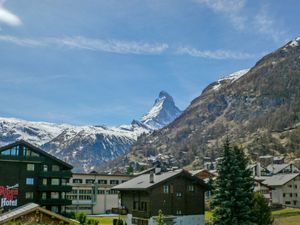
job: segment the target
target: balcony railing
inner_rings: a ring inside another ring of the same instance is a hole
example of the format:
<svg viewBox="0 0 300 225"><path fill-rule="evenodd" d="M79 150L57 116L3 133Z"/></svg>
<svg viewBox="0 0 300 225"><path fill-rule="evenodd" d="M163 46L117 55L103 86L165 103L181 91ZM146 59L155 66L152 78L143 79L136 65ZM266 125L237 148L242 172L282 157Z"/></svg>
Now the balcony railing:
<svg viewBox="0 0 300 225"><path fill-rule="evenodd" d="M150 212L146 211L144 211L132 210L132 216L134 217L149 218L150 216Z"/></svg>
<svg viewBox="0 0 300 225"><path fill-rule="evenodd" d="M72 201L67 199L41 199L40 202L41 205L72 205Z"/></svg>
<svg viewBox="0 0 300 225"><path fill-rule="evenodd" d="M62 178L71 178L72 176L72 172L70 171L65 170L67 171L41 171L39 174L40 177L44 177L46 178L50 177L53 178L51 177Z"/></svg>
<svg viewBox="0 0 300 225"><path fill-rule="evenodd" d="M72 191L72 187L67 185L39 185L39 190L42 191L55 191L70 192Z"/></svg>

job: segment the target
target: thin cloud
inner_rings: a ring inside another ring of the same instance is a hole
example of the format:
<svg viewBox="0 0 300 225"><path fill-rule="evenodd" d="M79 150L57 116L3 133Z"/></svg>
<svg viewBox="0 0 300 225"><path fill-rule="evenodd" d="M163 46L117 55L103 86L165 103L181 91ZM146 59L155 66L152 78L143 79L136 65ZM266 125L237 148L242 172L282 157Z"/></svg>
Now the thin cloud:
<svg viewBox="0 0 300 225"><path fill-rule="evenodd" d="M131 41L117 40L92 39L79 36L77 37L50 38L35 39L25 38L21 38L13 36L7 35L0 35L0 41L7 42L21 46L34 47L45 47L49 46L60 47L66 47L72 49L78 49L94 51L100 51L121 54L156 54L160 54L167 50L169 46L164 43L151 43Z"/></svg>
<svg viewBox="0 0 300 225"><path fill-rule="evenodd" d="M189 55L195 57L205 58L216 59L228 59L243 60L248 59L255 58L255 55L248 53L231 51L229 50L213 50L215 51L207 50L199 50L194 48L188 47L181 47L177 49L177 53L183 55Z"/></svg>
<svg viewBox="0 0 300 225"><path fill-rule="evenodd" d="M267 38L271 39L276 42L278 42L286 39L285 37L287 32L283 27L279 28L278 23L275 19L270 16L268 11L266 7L262 6L260 11L257 13L247 13L247 9L246 7L247 0L193 0L196 2L212 10L213 12L221 14L228 19L235 29L240 31L256 33L257 34L263 35Z"/></svg>
<svg viewBox="0 0 300 225"><path fill-rule="evenodd" d="M152 43L129 41L115 40L111 40L93 39L82 37L47 38L37 39L21 38L13 36L5 35L0 35L0 42L7 42L21 46L30 47L54 47L74 49L82 50L97 51L107 52L119 54L155 55L163 54L170 48L168 44L164 43ZM241 52L236 52L228 50L199 50L191 47L187 47L183 46L175 49L171 49L168 53L187 55L198 57L216 59L248 59L256 57L255 55L247 53Z"/></svg>
<svg viewBox="0 0 300 225"><path fill-rule="evenodd" d="M3 3L4 5L4 1L0 1L0 23L2 23L11 26L18 26L22 24L22 23L19 17L8 10L4 8Z"/></svg>
<svg viewBox="0 0 300 225"><path fill-rule="evenodd" d="M237 30L242 30L245 28L246 19L245 17L241 15L241 11L244 7L246 3L246 0L193 0L196 2L203 5L212 10L216 13L221 13L225 15Z"/></svg>
<svg viewBox="0 0 300 225"><path fill-rule="evenodd" d="M21 46L35 47L36 46L44 46L47 44L37 40L25 38L21 38L9 35L0 35L0 41L2 42L6 42L14 44Z"/></svg>
<svg viewBox="0 0 300 225"><path fill-rule="evenodd" d="M255 16L254 21L254 25L257 31L261 34L267 36L265 37L270 37L276 42L281 41L285 39L284 36L286 35L286 31L284 29L280 28L277 27L275 20L270 17L267 12L266 8L265 7Z"/></svg>
<svg viewBox="0 0 300 225"><path fill-rule="evenodd" d="M47 40L51 43L56 43L57 45L66 46L72 48L82 49L107 52L123 54L160 54L165 51L168 47L168 45L164 43L149 43L130 41L116 40L112 40L92 39L79 36L77 37L53 38Z"/></svg>

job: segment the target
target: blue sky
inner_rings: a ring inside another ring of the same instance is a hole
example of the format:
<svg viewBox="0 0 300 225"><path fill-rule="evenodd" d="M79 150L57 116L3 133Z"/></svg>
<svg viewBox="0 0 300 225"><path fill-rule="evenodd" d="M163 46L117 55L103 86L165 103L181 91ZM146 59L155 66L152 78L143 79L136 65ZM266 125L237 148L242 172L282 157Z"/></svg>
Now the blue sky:
<svg viewBox="0 0 300 225"><path fill-rule="evenodd" d="M165 90L173 96L178 106L183 110L211 82L229 73L253 66L261 56L276 49L292 38L299 36L300 4L298 0L273 1L267 0L117 0L0 0L0 116L22 118L28 120L78 124L100 124L115 125L129 123L134 118L139 118L148 111L160 91Z"/></svg>

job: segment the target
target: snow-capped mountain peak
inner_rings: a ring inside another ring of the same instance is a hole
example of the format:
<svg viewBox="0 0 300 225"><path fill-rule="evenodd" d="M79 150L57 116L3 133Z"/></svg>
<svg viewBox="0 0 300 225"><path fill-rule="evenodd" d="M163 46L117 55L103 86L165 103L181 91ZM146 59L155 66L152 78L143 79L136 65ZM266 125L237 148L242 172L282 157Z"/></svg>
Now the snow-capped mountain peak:
<svg viewBox="0 0 300 225"><path fill-rule="evenodd" d="M161 91L153 106L148 113L143 116L141 120L142 123L148 126L152 129L159 129L167 125L179 116L182 112L175 104L174 100L173 99L167 92L163 91Z"/></svg>
<svg viewBox="0 0 300 225"><path fill-rule="evenodd" d="M35 122L12 118L0 118L0 146L6 145L21 139L25 140L39 147L74 166L74 171L89 171L98 169L106 162L124 154L142 133L148 133L169 123L179 115L180 111L176 106L171 96L165 92L161 92L155 102L154 106L148 114L147 120L143 121L133 120L131 124L118 126L90 125L85 125L79 126L67 124L59 124L43 122Z"/></svg>

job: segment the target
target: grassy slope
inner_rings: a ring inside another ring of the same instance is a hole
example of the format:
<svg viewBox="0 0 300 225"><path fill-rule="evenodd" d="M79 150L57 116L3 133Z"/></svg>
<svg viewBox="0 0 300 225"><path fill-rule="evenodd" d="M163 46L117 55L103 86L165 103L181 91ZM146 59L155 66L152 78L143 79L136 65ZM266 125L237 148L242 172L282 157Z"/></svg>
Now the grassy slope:
<svg viewBox="0 0 300 225"><path fill-rule="evenodd" d="M277 210L272 212L273 215L275 220L275 224L273 225L300 225L300 209L287 208L285 209ZM205 214L205 220L207 221L211 219L212 217L212 212L210 211L206 211Z"/></svg>
<svg viewBox="0 0 300 225"><path fill-rule="evenodd" d="M300 210L298 209L287 208L285 209L275 211L274 210L272 214L273 214L275 221L274 225L299 225L300 223Z"/></svg>
<svg viewBox="0 0 300 225"><path fill-rule="evenodd" d="M90 218L95 219L99 221L100 221L100 225L113 225L113 219L118 219L118 217L87 217ZM122 219L126 217L122 216L121 216Z"/></svg>
<svg viewBox="0 0 300 225"><path fill-rule="evenodd" d="M278 210L272 212L273 215L275 220L275 224L273 225L300 225L300 209L297 209L288 208L284 209ZM100 225L112 225L113 223L113 219L117 219L119 217L88 217L91 218L96 219L100 221ZM210 211L206 211L205 214L205 220L207 221L212 218L212 212Z"/></svg>

